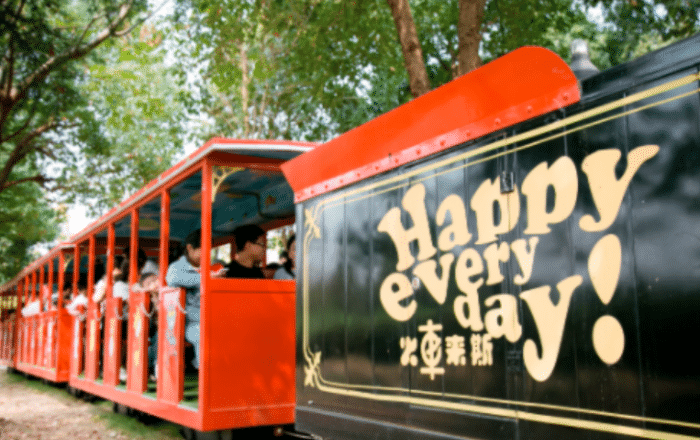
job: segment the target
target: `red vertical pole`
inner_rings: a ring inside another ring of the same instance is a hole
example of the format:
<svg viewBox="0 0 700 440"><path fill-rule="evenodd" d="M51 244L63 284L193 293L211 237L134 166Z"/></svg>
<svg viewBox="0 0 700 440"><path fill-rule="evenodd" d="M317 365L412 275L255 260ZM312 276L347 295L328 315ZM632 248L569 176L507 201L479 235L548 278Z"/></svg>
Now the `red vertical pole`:
<svg viewBox="0 0 700 440"><path fill-rule="evenodd" d="M177 403L183 398L184 384L184 315L177 309L183 307L185 303L183 289L177 288L163 288L159 290L158 339L158 349L157 362L159 374L157 386L157 395L159 399L173 403ZM159 263L160 267L160 279L161 285L165 285L165 276L167 271L170 230L170 193L164 189L161 193L161 218Z"/></svg>
<svg viewBox="0 0 700 440"><path fill-rule="evenodd" d="M161 191L160 225L159 258L159 266L160 270L159 279L162 286L166 284L165 276L167 272L169 251L170 223L170 195L169 190L165 189Z"/></svg>
<svg viewBox="0 0 700 440"><path fill-rule="evenodd" d="M108 226L107 249L106 292L104 317L103 366L103 379L105 385L116 386L119 382L119 371L121 356L121 314L122 306L120 298L114 298L113 293L113 289L114 279L113 275L115 250L115 227L112 221Z"/></svg>
<svg viewBox="0 0 700 440"><path fill-rule="evenodd" d="M73 296L78 296L78 284L80 273L80 246L81 245L77 244L74 249L74 255L73 260L74 264L73 269L73 273L72 286Z"/></svg>
<svg viewBox="0 0 700 440"><path fill-rule="evenodd" d="M54 278L54 261L53 257L49 259L48 266L48 277L47 283L49 287L48 290L49 297L48 299L49 309L52 309L53 307L52 297L54 292L53 290Z"/></svg>
<svg viewBox="0 0 700 440"><path fill-rule="evenodd" d="M107 251L106 280L106 296L111 298L114 279L113 281L114 260L115 246L115 234L114 223L110 223L108 226Z"/></svg>
<svg viewBox="0 0 700 440"><path fill-rule="evenodd" d="M100 311L98 305L94 303L93 298L95 279L95 235L89 236L88 273L88 283L87 288L88 304L87 329L88 333L87 338L85 377L88 380L96 380L98 376L99 359L99 343L100 345L99 331Z"/></svg>
<svg viewBox="0 0 700 440"><path fill-rule="evenodd" d="M44 366L44 351L46 322L48 307L45 307L46 301L46 279L48 275L45 269L45 265L43 263L40 267L39 278L39 301L40 311L36 318L38 327L37 336L37 348L36 365L40 366ZM50 301L50 292L48 295Z"/></svg>
<svg viewBox="0 0 700 440"><path fill-rule="evenodd" d="M28 318L22 317L23 325L23 342L22 361L27 364L29 361L30 333L30 321ZM30 280L30 276L28 273L24 278L24 304L25 308L31 299L29 290L31 285Z"/></svg>
<svg viewBox="0 0 700 440"><path fill-rule="evenodd" d="M29 363L32 365L36 365L36 352L38 344L38 315L34 315L30 317L30 329L31 335L30 356ZM31 296L32 302L37 300L37 273L35 269L31 274Z"/></svg>
<svg viewBox="0 0 700 440"><path fill-rule="evenodd" d="M140 212L136 209L133 209L130 214L131 221L130 230L130 255L128 256L129 260L129 280L128 282L130 286L137 282L139 278L138 269L138 263L137 259L138 255L138 246L139 242L138 240L139 220L138 216Z"/></svg>
<svg viewBox="0 0 700 440"><path fill-rule="evenodd" d="M199 355L200 369L200 380L198 385L199 411L205 414L208 410L208 394L204 391L214 385L209 383L208 363L210 350L209 325L210 324L208 302L210 270L210 263L212 236L212 165L211 158L207 157L204 163L202 178L202 237L201 260L200 271L201 275L200 296L200 351Z"/></svg>
<svg viewBox="0 0 700 440"><path fill-rule="evenodd" d="M47 291L48 297L47 299L48 303L45 319L44 317L45 329L44 346L43 355L44 357L42 365L48 368L52 367L53 347L53 343L55 336L56 311L53 305L53 295L54 291L53 287L54 281L54 257L52 256L48 262L48 278L47 283L48 287Z"/></svg>
<svg viewBox="0 0 700 440"><path fill-rule="evenodd" d="M57 287L57 291L58 297L56 307L56 315L54 331L55 333L54 341L52 347L52 366L58 370L60 366L59 358L63 357L63 353L58 350L64 347L57 341L65 340L64 333L64 328L63 324L64 320L64 301L63 301L65 277L65 256L64 249L60 249L58 259L59 257L57 272L58 276Z"/></svg>
<svg viewBox="0 0 700 440"><path fill-rule="evenodd" d="M77 377L83 370L83 357L84 349L83 345L84 323L80 316L74 316L73 318L71 354L70 359L70 377ZM73 266L72 289L74 298L78 296L79 290L78 286L80 274L80 251L81 247L80 244L76 244L73 254Z"/></svg>
<svg viewBox="0 0 700 440"><path fill-rule="evenodd" d="M149 305L148 295L142 292L136 292L130 291L128 336L127 373L127 389L132 392L141 393L147 390L148 368L148 321L143 312ZM129 283L132 287L138 280L138 273L137 262L139 239L138 235L139 227L139 212L135 209L131 210L130 260Z"/></svg>
<svg viewBox="0 0 700 440"><path fill-rule="evenodd" d="M23 342L21 335L22 328L21 325L21 313L20 313L22 306L22 283L21 278L18 282L15 294L16 296L16 304L14 316L15 316L15 327L14 331L15 335L15 345L14 343L15 350L13 362L15 366L20 362L21 358L21 349Z"/></svg>
<svg viewBox="0 0 700 440"><path fill-rule="evenodd" d="M64 251L63 249L59 252L58 275L58 279L57 290L58 296L57 305L57 309L60 310L64 307L63 300L63 292L65 280L65 256Z"/></svg>

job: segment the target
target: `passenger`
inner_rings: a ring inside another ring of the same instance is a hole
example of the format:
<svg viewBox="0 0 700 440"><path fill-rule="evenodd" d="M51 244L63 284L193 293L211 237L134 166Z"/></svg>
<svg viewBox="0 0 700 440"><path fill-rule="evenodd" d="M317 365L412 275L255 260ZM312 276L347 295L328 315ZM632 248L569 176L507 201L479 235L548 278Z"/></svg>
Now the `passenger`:
<svg viewBox="0 0 700 440"><path fill-rule="evenodd" d="M265 231L256 225L246 225L236 228L233 232L236 244L238 250L233 259L227 267L227 272L226 276L230 278L247 278L260 279L265 278L263 273L259 266L265 257L266 253Z"/></svg>
<svg viewBox="0 0 700 440"><path fill-rule="evenodd" d="M281 268L276 271L273 278L276 279L295 279L295 262L296 258L295 245L295 236L293 233L289 238L287 242L287 249L288 259Z"/></svg>
<svg viewBox="0 0 700 440"><path fill-rule="evenodd" d="M128 278L128 259L121 255L119 255L114 258L113 279L112 298L121 298L125 301L128 301L129 295L129 291L127 282ZM106 298L107 276L105 275L96 283L93 295L93 301L96 303L101 305L101 309L104 310L104 306L103 302Z"/></svg>
<svg viewBox="0 0 700 440"><path fill-rule="evenodd" d="M277 270L281 268L283 266L279 263L270 263L261 269L263 272L266 279L272 279Z"/></svg>
<svg viewBox="0 0 700 440"><path fill-rule="evenodd" d="M149 381L156 381L156 365L158 341L157 325L158 317L158 296L159 282L157 273L145 273L140 277L138 288L141 290L150 294L151 310L151 314L149 322L149 331L148 336L149 340L148 351L148 365Z"/></svg>
<svg viewBox="0 0 700 440"><path fill-rule="evenodd" d="M166 281L168 286L185 288L186 293L185 306L185 339L193 345L194 351L193 365L195 369L199 369L199 337L200 333L199 329L200 313L200 289L201 279L199 270L201 259L201 230L197 229L189 234L186 238L184 244L184 254L169 266L166 276Z"/></svg>
<svg viewBox="0 0 700 440"><path fill-rule="evenodd" d="M81 276L78 281L78 293L73 298L71 302L67 304L65 308L68 313L74 316L78 316L83 315L86 309L88 304L88 300L86 295L87 291L87 283L85 278Z"/></svg>
<svg viewBox="0 0 700 440"><path fill-rule="evenodd" d="M159 273L159 269L157 264L153 260L149 259L143 249L139 248L137 251L137 273L139 276L148 273ZM128 246L124 251L124 254L128 259L130 255L130 249Z"/></svg>

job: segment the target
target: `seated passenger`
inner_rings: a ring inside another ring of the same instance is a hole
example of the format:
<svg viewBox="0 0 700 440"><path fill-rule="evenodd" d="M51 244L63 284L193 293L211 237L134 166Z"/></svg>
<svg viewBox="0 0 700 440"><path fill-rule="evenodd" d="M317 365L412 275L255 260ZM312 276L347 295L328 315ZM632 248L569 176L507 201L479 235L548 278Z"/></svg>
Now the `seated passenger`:
<svg viewBox="0 0 700 440"><path fill-rule="evenodd" d="M156 370L157 348L158 343L157 338L158 337L157 330L158 311L157 307L158 303L158 292L159 284L158 275L154 273L144 273L141 277L138 284L135 289L149 293L151 301L150 306L151 314L149 322L149 329L148 338L149 342L148 349L148 364L149 380L156 381Z"/></svg>
<svg viewBox="0 0 700 440"><path fill-rule="evenodd" d="M146 253L143 249L139 248L137 251L137 273L139 276L148 273L159 273L159 269L157 263L147 257ZM125 258L129 259L130 253L130 249L128 246L124 251Z"/></svg>
<svg viewBox="0 0 700 440"><path fill-rule="evenodd" d="M227 267L227 272L226 277L233 278L248 278L261 279L265 277L259 266L265 257L266 253L265 231L256 225L245 225L236 228L233 232L237 248L237 252L231 262Z"/></svg>
<svg viewBox="0 0 700 440"><path fill-rule="evenodd" d="M83 315L86 309L88 304L88 300L86 294L87 289L86 285L79 281L78 287L78 291L77 295L74 295L73 299L67 304L65 308L68 313L74 316L78 316Z"/></svg>
<svg viewBox="0 0 700 440"><path fill-rule="evenodd" d="M296 254L295 249L295 236L293 233L289 238L287 242L287 253L288 257L283 266L276 271L274 275L274 279L295 279L295 259Z"/></svg>
<svg viewBox="0 0 700 440"><path fill-rule="evenodd" d="M200 285L201 281L199 269L201 258L201 230L197 229L189 234L186 238L184 244L184 251L183 255L169 266L166 276L166 282L168 286L185 288L186 293L185 304L185 339L193 345L195 355L193 362L194 368L199 369L199 346L200 296Z"/></svg>

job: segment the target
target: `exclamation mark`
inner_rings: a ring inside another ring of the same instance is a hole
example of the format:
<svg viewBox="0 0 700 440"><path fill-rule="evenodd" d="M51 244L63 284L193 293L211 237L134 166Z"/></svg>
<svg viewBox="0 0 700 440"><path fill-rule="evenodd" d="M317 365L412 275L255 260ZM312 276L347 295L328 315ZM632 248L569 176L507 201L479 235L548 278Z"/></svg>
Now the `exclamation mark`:
<svg viewBox="0 0 700 440"><path fill-rule="evenodd" d="M621 245L617 236L612 233L601 238L594 246L589 257L588 264L589 274L595 291L603 304L608 305L613 297L618 284L621 268ZM602 361L609 365L617 363L621 357L624 350L625 340L624 333L621 325L617 319L610 315L604 315L594 323L592 338L594 349Z"/></svg>

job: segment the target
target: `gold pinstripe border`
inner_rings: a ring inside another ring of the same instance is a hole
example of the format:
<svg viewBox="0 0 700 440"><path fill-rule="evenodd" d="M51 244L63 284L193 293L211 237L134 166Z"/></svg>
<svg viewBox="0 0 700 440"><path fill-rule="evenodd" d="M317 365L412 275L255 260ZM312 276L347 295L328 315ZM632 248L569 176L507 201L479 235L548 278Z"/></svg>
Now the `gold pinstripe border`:
<svg viewBox="0 0 700 440"><path fill-rule="evenodd" d="M522 410L438 400L433 398L445 398L469 400L486 403L515 405L519 407L546 409L622 419L637 422L645 422L696 429L700 429L700 424L670 420L613 413L589 409L468 395L450 394L408 389L401 387L379 387L338 383L323 378L319 367L320 353L313 353L309 345L309 314L308 305L309 291L308 282L310 269L309 260L304 258L302 292L303 296L302 325L303 350L308 380L320 390L328 393L380 401L406 403L465 412L521 419L538 422L653 439L662 438L676 440L692 439L697 437L610 423L567 417L547 415ZM462 165L442 170L411 182L416 183L516 152L534 147L569 134L698 93L700 88L582 124L571 129L567 127L657 95L665 93L700 80L700 72L680 78L578 114L506 139L500 140L407 172L330 197L305 210L304 254L308 256L308 248L312 240L320 237L320 230L314 223L326 209L354 202L407 186L412 177L495 151L502 147L520 142L529 142L506 151L497 152L468 162ZM533 139L563 128L562 132L534 140ZM405 394L377 394L377 391ZM381 190L369 192L383 186Z"/></svg>

